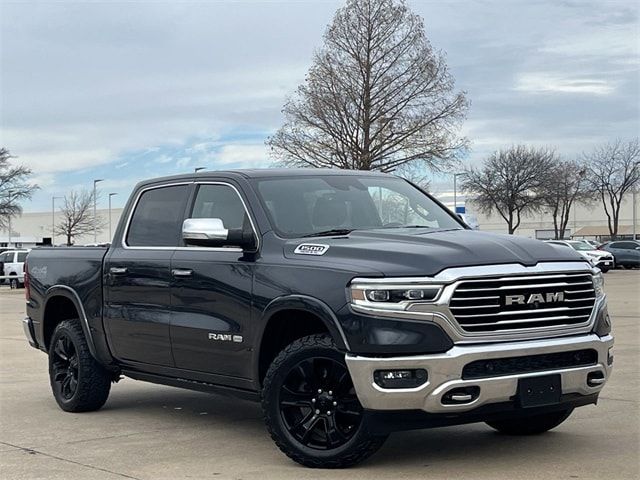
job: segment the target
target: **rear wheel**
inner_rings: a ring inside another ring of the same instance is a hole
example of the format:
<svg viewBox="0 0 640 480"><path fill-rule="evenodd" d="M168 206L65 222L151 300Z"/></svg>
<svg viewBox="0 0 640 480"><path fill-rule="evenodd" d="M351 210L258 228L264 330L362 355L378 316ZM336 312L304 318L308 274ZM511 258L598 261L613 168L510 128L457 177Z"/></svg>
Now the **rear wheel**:
<svg viewBox="0 0 640 480"><path fill-rule="evenodd" d="M58 404L63 410L71 412L83 412L97 410L103 406L109 395L111 383L111 376L91 355L82 329L78 320L64 320L55 328L49 347L49 367L50 381L54 397Z"/></svg>
<svg viewBox="0 0 640 480"><path fill-rule="evenodd" d="M566 420L574 409L568 409L562 411L536 415L525 416L508 420L492 421L486 422L489 426L502 433L510 435L534 435L543 433L552 429L558 426Z"/></svg>
<svg viewBox="0 0 640 480"><path fill-rule="evenodd" d="M329 468L343 468L359 463L371 455L381 447L387 437L370 434L367 427L367 417L357 397L342 353L338 351L328 335L311 335L297 340L285 348L272 363L265 377L262 404L269 433L280 449L293 460L308 467Z"/></svg>
<svg viewBox="0 0 640 480"><path fill-rule="evenodd" d="M13 289L18 289L19 287L19 282L17 277L15 278L11 278L9 282L10 284L10 288Z"/></svg>

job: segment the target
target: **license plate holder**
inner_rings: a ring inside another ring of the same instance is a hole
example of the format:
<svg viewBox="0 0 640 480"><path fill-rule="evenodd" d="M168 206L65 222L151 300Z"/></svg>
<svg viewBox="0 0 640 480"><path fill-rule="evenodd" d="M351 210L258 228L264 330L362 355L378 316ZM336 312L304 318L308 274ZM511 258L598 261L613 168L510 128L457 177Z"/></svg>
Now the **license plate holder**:
<svg viewBox="0 0 640 480"><path fill-rule="evenodd" d="M534 377L523 378L518 380L517 400L521 408L528 408L552 405L560 403L562 393L561 376L560 374L549 375Z"/></svg>

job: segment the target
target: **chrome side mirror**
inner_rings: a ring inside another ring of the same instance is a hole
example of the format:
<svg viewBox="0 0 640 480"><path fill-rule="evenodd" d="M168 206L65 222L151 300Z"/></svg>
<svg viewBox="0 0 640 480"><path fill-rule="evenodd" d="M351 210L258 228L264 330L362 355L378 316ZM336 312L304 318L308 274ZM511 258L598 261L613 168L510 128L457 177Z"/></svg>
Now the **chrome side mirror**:
<svg viewBox="0 0 640 480"><path fill-rule="evenodd" d="M223 242L228 239L229 231L225 228L222 220L218 218L193 218L184 220L182 228L182 238L187 244L192 243L209 242Z"/></svg>
<svg viewBox="0 0 640 480"><path fill-rule="evenodd" d="M184 220L182 228L182 238L187 245L217 247L233 246L242 248L248 251L252 251L256 249L256 239L253 232L247 232L242 229L229 229L225 228L222 220L218 218L193 218Z"/></svg>

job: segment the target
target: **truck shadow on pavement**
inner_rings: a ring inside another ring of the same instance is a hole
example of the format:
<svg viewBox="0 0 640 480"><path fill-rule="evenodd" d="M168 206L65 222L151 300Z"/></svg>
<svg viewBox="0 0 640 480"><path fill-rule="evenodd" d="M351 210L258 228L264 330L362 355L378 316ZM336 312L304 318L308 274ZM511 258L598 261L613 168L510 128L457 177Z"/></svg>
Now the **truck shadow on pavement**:
<svg viewBox="0 0 640 480"><path fill-rule="evenodd" d="M514 456L530 463L554 461L556 457L571 451L579 451L592 448L592 444L581 435L572 433L561 427L544 435L525 437L516 437L499 434L485 424L476 424L393 433L382 449L358 468L370 468L387 467L392 464L399 468L410 465L426 467L435 463L440 464L459 461L463 458L480 466L494 467L501 462L513 462ZM224 431L228 430L229 436L245 435L253 441L263 443L266 451L275 449L263 423L261 406L257 403L222 396L156 386L149 387L141 383L135 386L135 391L118 391L118 385L113 389L111 397L105 406L98 414L108 416L125 415L132 418L142 426L148 423L167 431L197 429L199 435L207 436L207 431L211 431L211 435L225 436ZM270 464L276 455L262 459ZM282 462L294 464L282 456ZM124 380L131 385L131 380Z"/></svg>

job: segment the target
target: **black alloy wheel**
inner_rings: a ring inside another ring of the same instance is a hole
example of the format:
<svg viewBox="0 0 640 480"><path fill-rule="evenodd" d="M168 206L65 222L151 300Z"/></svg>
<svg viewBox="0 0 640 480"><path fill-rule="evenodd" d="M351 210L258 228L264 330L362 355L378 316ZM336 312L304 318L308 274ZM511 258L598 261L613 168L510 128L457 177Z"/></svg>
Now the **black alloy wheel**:
<svg viewBox="0 0 640 480"><path fill-rule="evenodd" d="M73 412L83 412L97 410L103 406L108 397L114 373L108 372L91 354L82 328L78 319L63 320L54 330L49 346L49 370L50 382L54 398L58 404L64 411Z"/></svg>
<svg viewBox="0 0 640 480"><path fill-rule="evenodd" d="M313 334L296 340L284 348L271 363L263 379L262 402L266 425L272 438L283 453L301 465L314 468L345 468L361 462L377 451L382 446L388 435L375 432L372 428L372 415L363 408L356 394L345 360L345 353L338 350L331 337L326 334Z"/></svg>
<svg viewBox="0 0 640 480"><path fill-rule="evenodd" d="M61 335L57 340L54 346L52 363L54 388L57 389L62 398L69 401L74 395L78 386L78 357L77 352L72 340L66 335Z"/></svg>
<svg viewBox="0 0 640 480"><path fill-rule="evenodd" d="M320 450L334 449L347 443L358 429L362 418L362 410L345 365L330 358L316 357L303 360L295 365L286 376L279 393L280 414L285 427L296 440L307 447Z"/></svg>

